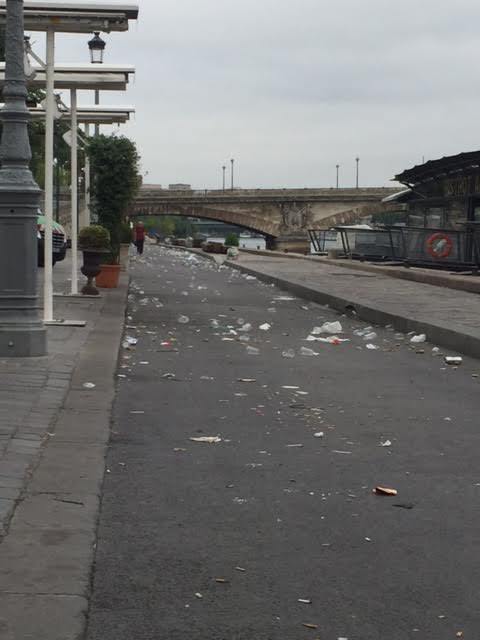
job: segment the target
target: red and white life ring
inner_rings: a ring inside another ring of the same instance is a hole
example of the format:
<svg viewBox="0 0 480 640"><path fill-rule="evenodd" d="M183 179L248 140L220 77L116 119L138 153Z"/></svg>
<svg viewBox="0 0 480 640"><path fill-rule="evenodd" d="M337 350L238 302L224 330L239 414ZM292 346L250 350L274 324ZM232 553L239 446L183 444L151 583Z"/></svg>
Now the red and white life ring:
<svg viewBox="0 0 480 640"><path fill-rule="evenodd" d="M453 243L451 237L445 233L438 232L433 234L427 239L426 244L427 251L429 255L436 259L442 259L446 258L451 254L453 247Z"/></svg>

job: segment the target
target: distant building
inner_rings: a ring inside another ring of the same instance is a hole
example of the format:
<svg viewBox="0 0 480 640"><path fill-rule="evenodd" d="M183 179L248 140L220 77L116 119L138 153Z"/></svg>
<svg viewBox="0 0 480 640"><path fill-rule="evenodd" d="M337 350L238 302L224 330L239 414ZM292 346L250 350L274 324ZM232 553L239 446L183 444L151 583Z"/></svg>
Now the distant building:
<svg viewBox="0 0 480 640"><path fill-rule="evenodd" d="M188 191L192 189L190 184L180 183L175 183L173 184L169 184L168 190L184 191Z"/></svg>

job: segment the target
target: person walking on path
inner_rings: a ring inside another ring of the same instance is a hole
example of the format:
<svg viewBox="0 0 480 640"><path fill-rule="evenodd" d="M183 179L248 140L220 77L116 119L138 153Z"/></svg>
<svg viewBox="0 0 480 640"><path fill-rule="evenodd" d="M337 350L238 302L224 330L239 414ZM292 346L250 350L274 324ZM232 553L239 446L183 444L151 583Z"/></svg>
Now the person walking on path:
<svg viewBox="0 0 480 640"><path fill-rule="evenodd" d="M144 246L145 238L145 230L143 222L138 222L134 228L134 243L137 249L137 254L142 255Z"/></svg>

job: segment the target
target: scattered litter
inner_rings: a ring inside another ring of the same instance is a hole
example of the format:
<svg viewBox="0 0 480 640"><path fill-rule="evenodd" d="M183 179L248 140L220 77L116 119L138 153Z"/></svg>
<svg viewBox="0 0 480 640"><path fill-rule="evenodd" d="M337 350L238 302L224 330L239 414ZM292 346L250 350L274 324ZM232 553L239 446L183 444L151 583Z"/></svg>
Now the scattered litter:
<svg viewBox="0 0 480 640"><path fill-rule="evenodd" d="M444 360L446 364L451 365L457 365L455 366L461 365L463 361L462 357L458 356L445 356Z"/></svg>
<svg viewBox="0 0 480 640"><path fill-rule="evenodd" d="M242 334L238 339L243 342L249 342L251 337L246 334Z"/></svg>
<svg viewBox="0 0 480 640"><path fill-rule="evenodd" d="M211 381L215 380L215 378L211 376L207 376L205 375L200 377L200 380L206 380Z"/></svg>
<svg viewBox="0 0 480 640"><path fill-rule="evenodd" d="M318 625L307 623L302 623L302 627L303 626L309 629L318 629Z"/></svg>
<svg viewBox="0 0 480 640"><path fill-rule="evenodd" d="M216 436L201 436L199 437L190 437L189 439L192 441L200 443L207 443L214 444L219 443L223 440L220 437Z"/></svg>
<svg viewBox="0 0 480 640"><path fill-rule="evenodd" d="M245 324L241 326L239 330L243 332L247 332L251 331L252 327L253 326L249 323L245 323Z"/></svg>
<svg viewBox="0 0 480 640"><path fill-rule="evenodd" d="M367 349L370 350L379 350L380 348L379 346L371 343L368 343L366 346Z"/></svg>
<svg viewBox="0 0 480 640"><path fill-rule="evenodd" d="M138 339L133 337L127 336L126 339L127 344L131 346L133 346L137 345L138 341Z"/></svg>
<svg viewBox="0 0 480 640"><path fill-rule="evenodd" d="M273 299L276 301L293 301L297 298L294 297L286 296L278 296Z"/></svg>
<svg viewBox="0 0 480 640"><path fill-rule="evenodd" d="M324 437L324 433L325 432L322 431L314 433L314 437L317 438L322 438Z"/></svg>
<svg viewBox="0 0 480 640"><path fill-rule="evenodd" d="M312 603L311 599L307 599L299 598L298 601L299 603L306 604L312 604Z"/></svg>
<svg viewBox="0 0 480 640"><path fill-rule="evenodd" d="M234 503L239 504L245 504L247 501L247 499L238 497L235 497L233 500Z"/></svg>
<svg viewBox="0 0 480 640"><path fill-rule="evenodd" d="M292 390L297 390L301 388L297 386L283 385L282 387L283 389Z"/></svg>
<svg viewBox="0 0 480 640"><path fill-rule="evenodd" d="M180 315L178 318L178 322L181 324L185 324L189 323L190 320L188 316L184 315Z"/></svg>
<svg viewBox="0 0 480 640"><path fill-rule="evenodd" d="M177 447L172 450L175 452L186 452L186 449L185 448L181 448Z"/></svg>
<svg viewBox="0 0 480 640"><path fill-rule="evenodd" d="M300 355L307 356L317 356L320 354L309 348L305 347L302 346L300 350Z"/></svg>
<svg viewBox="0 0 480 640"><path fill-rule="evenodd" d="M288 448L302 448L304 445L300 443L296 444L289 444L285 446Z"/></svg>
<svg viewBox="0 0 480 640"><path fill-rule="evenodd" d="M229 581L223 578L216 578L215 581L216 583L225 584L229 582Z"/></svg>
<svg viewBox="0 0 480 640"><path fill-rule="evenodd" d="M196 592L195 595L196 598L201 599L203 598L203 596L200 592Z"/></svg>
<svg viewBox="0 0 480 640"><path fill-rule="evenodd" d="M236 569L234 570L241 572L246 572L246 569L238 566L234 568Z"/></svg>
<svg viewBox="0 0 480 640"><path fill-rule="evenodd" d="M393 443L389 440L385 440L384 442L380 442L380 445L378 446L385 447L390 447L392 444Z"/></svg>
<svg viewBox="0 0 480 640"><path fill-rule="evenodd" d="M376 333L374 332L370 332L362 336L365 341L372 341L374 340L378 337Z"/></svg>
<svg viewBox="0 0 480 640"><path fill-rule="evenodd" d="M253 281L257 280L256 276L248 275L244 278L248 281Z"/></svg>
<svg viewBox="0 0 480 640"><path fill-rule="evenodd" d="M164 374L163 373L162 378L167 379L175 379L176 377L177 376L173 373L168 372Z"/></svg>
<svg viewBox="0 0 480 640"><path fill-rule="evenodd" d="M240 378L239 377L238 382L249 383L257 382L256 381L256 379L250 378Z"/></svg>
<svg viewBox="0 0 480 640"><path fill-rule="evenodd" d="M397 490L392 488L382 486L378 486L372 491L376 494L379 495L391 496L395 496L399 493L398 492Z"/></svg>
<svg viewBox="0 0 480 640"><path fill-rule="evenodd" d="M83 382L83 387L87 389L92 389L96 387L96 385L94 383L90 382L85 382L84 384Z"/></svg>
<svg viewBox="0 0 480 640"><path fill-rule="evenodd" d="M392 505L395 507L410 510L414 508L414 504L412 503L397 503Z"/></svg>
<svg viewBox="0 0 480 640"><path fill-rule="evenodd" d="M259 326L259 329L263 331L267 331L270 330L271 326L269 323L263 323L263 324Z"/></svg>
<svg viewBox="0 0 480 640"><path fill-rule="evenodd" d="M248 355L259 355L260 352L258 348L250 346L247 346L246 351Z"/></svg>
<svg viewBox="0 0 480 640"><path fill-rule="evenodd" d="M416 335L413 335L410 340L411 343L417 344L426 342L427 338L426 334L420 334Z"/></svg>
<svg viewBox="0 0 480 640"><path fill-rule="evenodd" d="M294 358L295 356L295 351L292 349L287 349L282 352L282 357L287 358Z"/></svg>
<svg viewBox="0 0 480 640"><path fill-rule="evenodd" d="M142 410L134 410L129 412L131 413L129 414L143 414L146 412Z"/></svg>
<svg viewBox="0 0 480 640"><path fill-rule="evenodd" d="M142 365L149 365L149 361L140 361L139 364Z"/></svg>
<svg viewBox="0 0 480 640"><path fill-rule="evenodd" d="M336 450L332 450L333 454L334 453L345 455L349 455L353 453L350 451Z"/></svg>
<svg viewBox="0 0 480 640"><path fill-rule="evenodd" d="M320 328L320 333L328 333L332 334L341 333L343 332L343 329L341 323L337 321L333 321L335 322L325 322Z"/></svg>
<svg viewBox="0 0 480 640"><path fill-rule="evenodd" d="M440 354L440 348L438 347L433 347L432 350L432 355L436 355L435 356Z"/></svg>

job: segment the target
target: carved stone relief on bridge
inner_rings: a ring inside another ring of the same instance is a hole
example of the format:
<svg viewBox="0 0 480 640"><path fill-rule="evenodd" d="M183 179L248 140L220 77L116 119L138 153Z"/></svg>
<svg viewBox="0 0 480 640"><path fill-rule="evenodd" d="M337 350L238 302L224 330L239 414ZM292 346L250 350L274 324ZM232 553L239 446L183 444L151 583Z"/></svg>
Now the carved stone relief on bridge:
<svg viewBox="0 0 480 640"><path fill-rule="evenodd" d="M308 227L312 220L311 206L308 203L299 205L294 202L292 203L284 203L280 205L281 215L281 229L291 231L299 231Z"/></svg>

